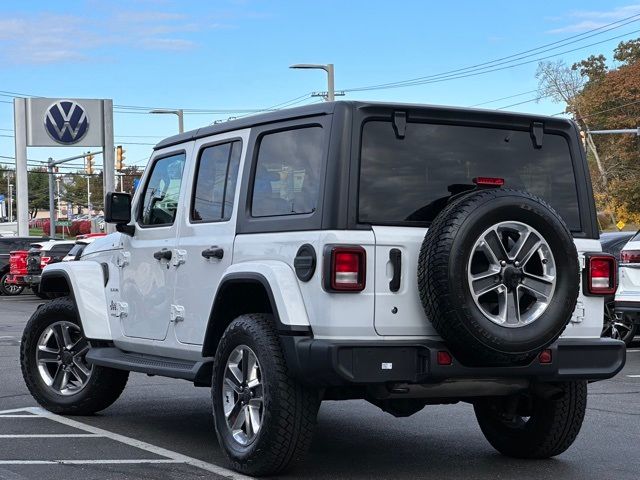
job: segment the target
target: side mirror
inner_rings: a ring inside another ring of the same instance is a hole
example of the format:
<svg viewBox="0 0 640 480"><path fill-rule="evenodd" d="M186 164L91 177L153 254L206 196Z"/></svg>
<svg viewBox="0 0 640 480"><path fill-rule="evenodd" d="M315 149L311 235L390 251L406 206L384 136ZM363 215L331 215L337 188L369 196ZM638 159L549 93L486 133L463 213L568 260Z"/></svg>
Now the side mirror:
<svg viewBox="0 0 640 480"><path fill-rule="evenodd" d="M118 192L108 192L105 198L104 220L108 223L116 224L116 230L131 235L133 234L133 227L127 225L131 222L131 209L132 199L130 194Z"/></svg>

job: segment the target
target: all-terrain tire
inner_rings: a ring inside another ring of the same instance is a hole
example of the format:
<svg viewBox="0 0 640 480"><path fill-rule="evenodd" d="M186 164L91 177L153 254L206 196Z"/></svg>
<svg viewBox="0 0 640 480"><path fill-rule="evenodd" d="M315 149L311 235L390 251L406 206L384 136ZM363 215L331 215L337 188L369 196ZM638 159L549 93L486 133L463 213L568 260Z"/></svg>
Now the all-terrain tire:
<svg viewBox="0 0 640 480"><path fill-rule="evenodd" d="M82 332L82 327L79 320L74 302L70 297L59 297L39 307L26 324L22 338L20 353L21 369L26 384L34 399L43 407L53 413L71 415L91 415L108 407L118 399L125 387L128 379L129 372L94 365L89 380L85 387L76 394L68 395L60 395L47 386L39 373L36 358L36 351L38 347L38 340L45 329L56 322L63 321L69 322L79 326Z"/></svg>
<svg viewBox="0 0 640 480"><path fill-rule="evenodd" d="M529 418L507 416L499 399L488 398L477 401L474 405L475 413L480 427L485 437L495 449L505 455L516 458L539 459L548 458L561 454L571 446L579 433L585 414L587 402L587 381L575 381L557 384L563 394L557 399L532 398L531 411L521 413L530 413Z"/></svg>
<svg viewBox="0 0 640 480"><path fill-rule="evenodd" d="M458 359L468 365L510 365L527 363L542 349L554 342L560 335L570 320L579 292L579 273L578 256L571 234L561 217L541 199L525 192L501 188L477 191L465 195L449 204L436 218L427 232L421 248L417 270L419 294L427 317ZM469 284L468 269L474 246L484 231L503 222L517 222L533 229L541 235L548 244L555 260L556 282L551 300L539 318L526 325L510 328L493 322L478 307L473 298Z"/></svg>
<svg viewBox="0 0 640 480"><path fill-rule="evenodd" d="M282 472L304 456L312 441L320 401L318 392L304 386L289 375L278 335L274 328L272 315L263 314L248 314L237 317L227 328L218 346L214 361L212 384L213 413L217 438L232 467L237 471L254 476L270 475ZM260 365L264 411L262 425L251 443L244 445L235 440L226 422L223 403L223 381L228 359L235 348L242 345L249 347L255 354Z"/></svg>

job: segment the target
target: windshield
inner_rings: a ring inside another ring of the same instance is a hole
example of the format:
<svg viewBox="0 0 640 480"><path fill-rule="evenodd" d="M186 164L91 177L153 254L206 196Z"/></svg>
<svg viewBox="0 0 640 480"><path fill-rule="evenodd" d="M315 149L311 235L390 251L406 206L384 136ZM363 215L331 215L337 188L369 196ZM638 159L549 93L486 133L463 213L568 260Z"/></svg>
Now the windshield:
<svg viewBox="0 0 640 480"><path fill-rule="evenodd" d="M505 187L527 191L543 198L561 215L571 230L577 231L581 229L577 194L569 145L563 136L545 133L542 148L535 149L529 132L494 128L418 123L407 123L405 138L397 138L390 121L370 121L364 124L361 151L360 184L358 213L360 222L374 224L404 224L429 225L453 195L469 189L475 177L499 177L505 179Z"/></svg>

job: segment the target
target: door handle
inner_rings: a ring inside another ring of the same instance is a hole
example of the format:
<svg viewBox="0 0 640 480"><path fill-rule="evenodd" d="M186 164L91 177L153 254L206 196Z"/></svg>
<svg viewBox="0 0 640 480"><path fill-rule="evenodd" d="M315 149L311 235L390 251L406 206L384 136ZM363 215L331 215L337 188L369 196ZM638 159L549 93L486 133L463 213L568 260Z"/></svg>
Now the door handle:
<svg viewBox="0 0 640 480"><path fill-rule="evenodd" d="M212 247L204 250L200 253L205 259L216 258L220 260L222 259L224 255L224 251L223 249L216 246L212 246Z"/></svg>
<svg viewBox="0 0 640 480"><path fill-rule="evenodd" d="M393 276L389 283L389 288L391 292L398 292L400 288L401 278L401 270L402 272L401 263L401 250L394 248L389 251L389 257L393 270Z"/></svg>
<svg viewBox="0 0 640 480"><path fill-rule="evenodd" d="M153 255L156 260L161 260L163 259L167 260L171 260L172 256L172 251L167 249L162 249L162 250L154 252Z"/></svg>

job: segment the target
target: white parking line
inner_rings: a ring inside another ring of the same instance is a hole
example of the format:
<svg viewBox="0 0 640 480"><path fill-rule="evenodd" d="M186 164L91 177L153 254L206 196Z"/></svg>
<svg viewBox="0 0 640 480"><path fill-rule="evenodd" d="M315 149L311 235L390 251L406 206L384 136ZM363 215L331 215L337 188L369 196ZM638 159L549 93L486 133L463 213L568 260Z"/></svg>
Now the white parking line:
<svg viewBox="0 0 640 480"><path fill-rule="evenodd" d="M636 353L640 352L640 349L627 349L626 352L629 353Z"/></svg>
<svg viewBox="0 0 640 480"><path fill-rule="evenodd" d="M169 459L123 459L121 460L0 460L0 465L46 465L65 464L74 465L97 464L166 464L185 463L180 461Z"/></svg>
<svg viewBox="0 0 640 480"><path fill-rule="evenodd" d="M31 438L86 438L91 437L100 438L104 438L103 436L94 434L1 434L0 439L8 439Z"/></svg>
<svg viewBox="0 0 640 480"><path fill-rule="evenodd" d="M141 441L82 423L47 411L39 407L29 407L25 408L0 411L0 418L16 418L19 414L21 418L45 418L74 428L96 436L104 437L165 458L161 459L119 460L1 460L0 465L21 464L21 465L52 464L130 464L161 463L180 463L190 465L232 480L248 480L252 478L232 471L222 467ZM28 412L33 415L23 415Z"/></svg>
<svg viewBox="0 0 640 480"><path fill-rule="evenodd" d="M640 378L640 375L627 375L627 377L632 378Z"/></svg>
<svg viewBox="0 0 640 480"><path fill-rule="evenodd" d="M36 415L22 414L0 414L0 418L31 418L36 419L45 418Z"/></svg>

